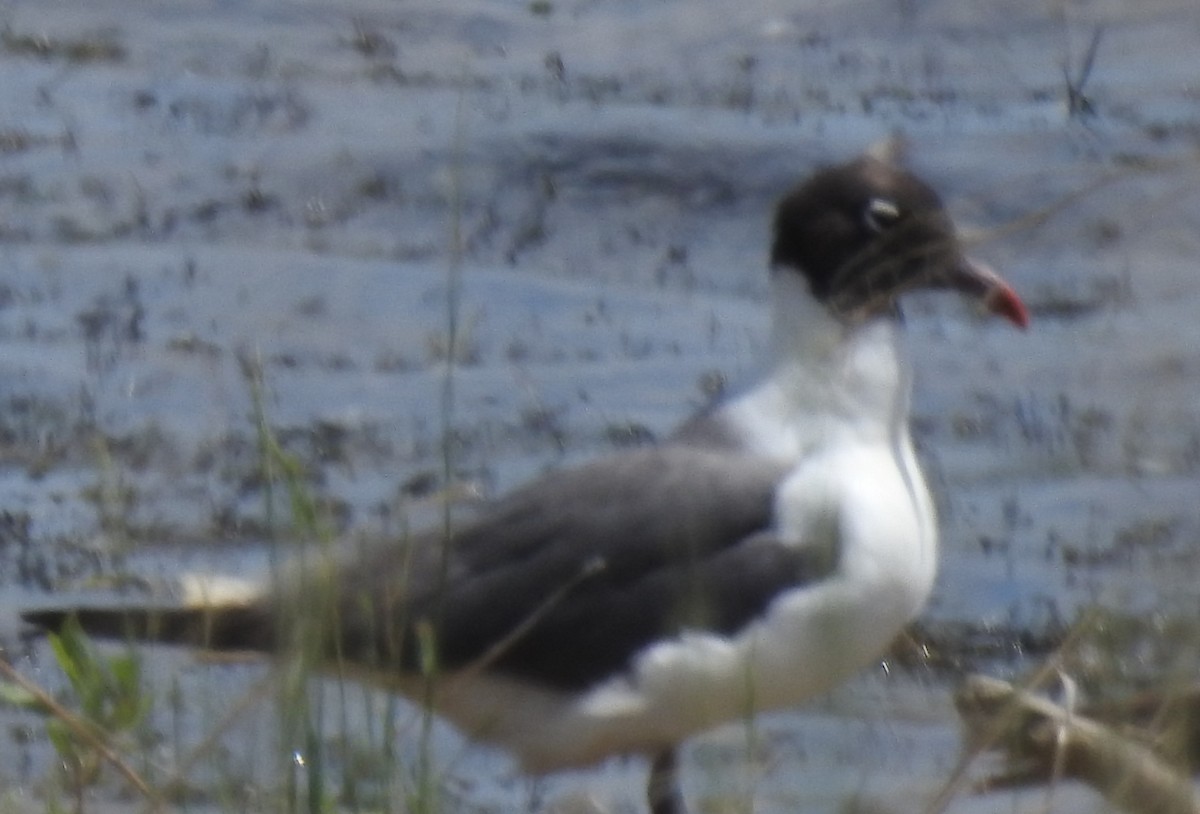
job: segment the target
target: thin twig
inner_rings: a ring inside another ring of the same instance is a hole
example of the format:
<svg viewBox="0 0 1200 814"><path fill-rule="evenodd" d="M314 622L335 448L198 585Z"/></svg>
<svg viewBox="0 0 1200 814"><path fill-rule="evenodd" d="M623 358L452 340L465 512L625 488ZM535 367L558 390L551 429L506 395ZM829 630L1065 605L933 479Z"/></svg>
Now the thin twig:
<svg viewBox="0 0 1200 814"><path fill-rule="evenodd" d="M976 234L964 235L963 242L969 246L1002 238L1039 227L1060 213L1104 187L1120 182L1133 175L1148 172L1170 172L1195 167L1195 158L1157 160L1149 159L1110 170L1080 187L1063 194L1046 205L995 228L983 230Z"/></svg>
<svg viewBox="0 0 1200 814"><path fill-rule="evenodd" d="M970 729L1000 726L1005 730L1005 743L1010 755L1033 763L1021 772L1021 777L1047 777L1054 783L1063 776L1086 783L1102 794L1108 801L1126 811L1141 814L1197 814L1198 810L1190 779L1160 758L1150 747L1078 713L994 677L972 676L959 696L959 706Z"/></svg>
<svg viewBox="0 0 1200 814"><path fill-rule="evenodd" d="M126 761L108 744L106 735L94 724L68 710L56 701L38 685L29 680L4 660L0 658L0 675L30 694L38 704L42 706L48 714L60 721L81 741L114 767L135 789L148 800L152 811L161 811L164 807L164 801Z"/></svg>
<svg viewBox="0 0 1200 814"><path fill-rule="evenodd" d="M455 673L452 680L457 681L474 676L483 671L493 664L521 640L557 605L565 599L568 594L586 580L602 572L607 564L600 558L595 558L584 563L577 573L554 591L525 617L522 621L498 641L491 645L485 653L462 670Z"/></svg>
<svg viewBox="0 0 1200 814"><path fill-rule="evenodd" d="M988 751L1002 739L1006 729L1004 715L997 715L993 721L980 733L975 741L969 745L933 801L926 810L926 814L943 814L962 789L967 780L967 773L970 767L981 754ZM1020 688L1027 691L1034 690L1058 673L1067 655L1077 645L1099 616L1099 611L1093 610L1081 619L1068 633L1061 644ZM1018 707L1015 700L1011 706L1014 713Z"/></svg>

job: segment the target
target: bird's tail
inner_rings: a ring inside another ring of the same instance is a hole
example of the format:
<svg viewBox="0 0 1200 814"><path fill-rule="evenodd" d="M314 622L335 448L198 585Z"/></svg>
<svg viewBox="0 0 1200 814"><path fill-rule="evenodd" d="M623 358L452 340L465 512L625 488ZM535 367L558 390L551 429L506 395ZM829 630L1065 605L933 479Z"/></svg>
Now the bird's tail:
<svg viewBox="0 0 1200 814"><path fill-rule="evenodd" d="M219 651L266 651L275 647L273 617L257 588L248 583L203 577L185 577L180 584L184 595L177 604L158 606L141 604L125 606L108 605L47 607L22 611L21 617L26 623L50 632L59 632L74 618L84 632L96 638L159 642Z"/></svg>

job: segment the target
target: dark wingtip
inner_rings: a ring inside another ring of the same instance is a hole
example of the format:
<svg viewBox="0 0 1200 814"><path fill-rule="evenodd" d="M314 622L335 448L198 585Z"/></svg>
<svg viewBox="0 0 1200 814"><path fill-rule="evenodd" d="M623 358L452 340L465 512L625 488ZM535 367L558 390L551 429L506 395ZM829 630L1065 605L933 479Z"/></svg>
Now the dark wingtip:
<svg viewBox="0 0 1200 814"><path fill-rule="evenodd" d="M23 622L41 632L59 632L70 616L70 612L62 609L44 609L42 610L22 611L19 616Z"/></svg>
<svg viewBox="0 0 1200 814"><path fill-rule="evenodd" d="M138 606L126 607L55 607L30 609L20 612L21 619L29 625L53 633L59 633L73 618L87 635L101 639L156 642L225 651L268 652L276 645L274 619L267 608L257 605L230 605L217 607Z"/></svg>
<svg viewBox="0 0 1200 814"><path fill-rule="evenodd" d="M190 643L200 641L198 634L201 624L198 612L190 609L158 608L61 607L22 611L20 616L25 623L48 633L60 633L71 620L75 620L86 634L95 638Z"/></svg>

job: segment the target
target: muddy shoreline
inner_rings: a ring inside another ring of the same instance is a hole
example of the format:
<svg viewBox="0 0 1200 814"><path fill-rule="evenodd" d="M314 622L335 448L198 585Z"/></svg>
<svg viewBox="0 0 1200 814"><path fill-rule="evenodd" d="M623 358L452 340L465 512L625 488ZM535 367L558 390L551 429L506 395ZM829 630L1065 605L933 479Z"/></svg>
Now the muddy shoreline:
<svg viewBox="0 0 1200 814"><path fill-rule="evenodd" d="M919 369L914 427L941 511L945 563L922 628L946 636L973 629L986 641L1046 637L1095 604L1144 615L1186 613L1198 564L1200 455L1197 181L1200 176L1200 23L1188 1L1076 4L1062 11L1018 0L969 9L950 3L647 3L317 3L169 4L138 11L104 0L84 8L28 2L5 3L0 122L0 642L16 665L55 686L48 651L19 640L15 609L50 595L135 589L185 569L245 573L265 568L268 527L248 366L262 368L267 418L340 535L389 536L421 521L442 479L442 427L454 433L454 479L483 495L504 490L533 473L659 436L715 392L747 378L763 345L767 217L775 196L817 163L845 158L895 130L911 141L911 163L941 190L983 256L1019 288L1035 317L1028 334L1007 333L940 299L918 300L905 315ZM863 778L869 796L902 787L921 800L957 754L943 673L917 665L902 679L876 671L811 709L769 719L762 753L723 730L693 746L689 791L717 801L749 775L758 810L835 810ZM440 734L457 805L468 810L532 809L593 796L620 811L637 804L641 767L624 762L531 785L498 756L466 746ZM40 800L53 754L32 718L0 709L0 783ZM225 779L243 789L270 785L272 761L235 758L269 749L243 728L228 747L232 770L209 768L195 799L213 803ZM167 653L151 659L160 690L180 674L199 699L243 691L248 678ZM999 646L971 663L1013 673L1030 663L1029 648ZM203 713L188 713L177 731L164 709L155 725L194 742L205 730ZM458 337L447 338L448 274L462 273ZM442 399L447 354L455 353L456 398L448 420ZM1011 810L1008 800L963 800L961 811ZM105 784L97 799L120 800L119 783ZM271 732L271 705L252 719ZM1089 73L1085 51L1102 31Z"/></svg>

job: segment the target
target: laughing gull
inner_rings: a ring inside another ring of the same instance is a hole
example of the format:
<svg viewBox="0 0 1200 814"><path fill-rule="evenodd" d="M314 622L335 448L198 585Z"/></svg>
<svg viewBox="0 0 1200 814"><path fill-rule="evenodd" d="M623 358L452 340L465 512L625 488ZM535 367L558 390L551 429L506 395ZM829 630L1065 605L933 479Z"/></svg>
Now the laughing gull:
<svg viewBox="0 0 1200 814"><path fill-rule="evenodd" d="M703 411L658 445L609 455L586 465L546 475L488 505L468 521L340 560L313 580L287 580L240 599L202 599L174 608L59 608L25 613L28 622L55 629L71 614L94 634L152 639L223 651L288 651L302 624L324 660L419 701L431 700L437 712L473 738L505 747L533 774L586 766L612 755L637 754L650 758L649 804L655 814L683 811L676 773L677 746L696 732L764 710L792 706L824 692L879 657L903 626L921 610L934 583L938 524L909 433L911 374L902 349L899 298L911 290L955 290L1019 327L1027 326L1027 310L1015 292L990 268L966 257L940 198L928 185L889 159L868 154L850 162L820 169L778 203L770 256L772 354L767 374L757 385Z"/></svg>

